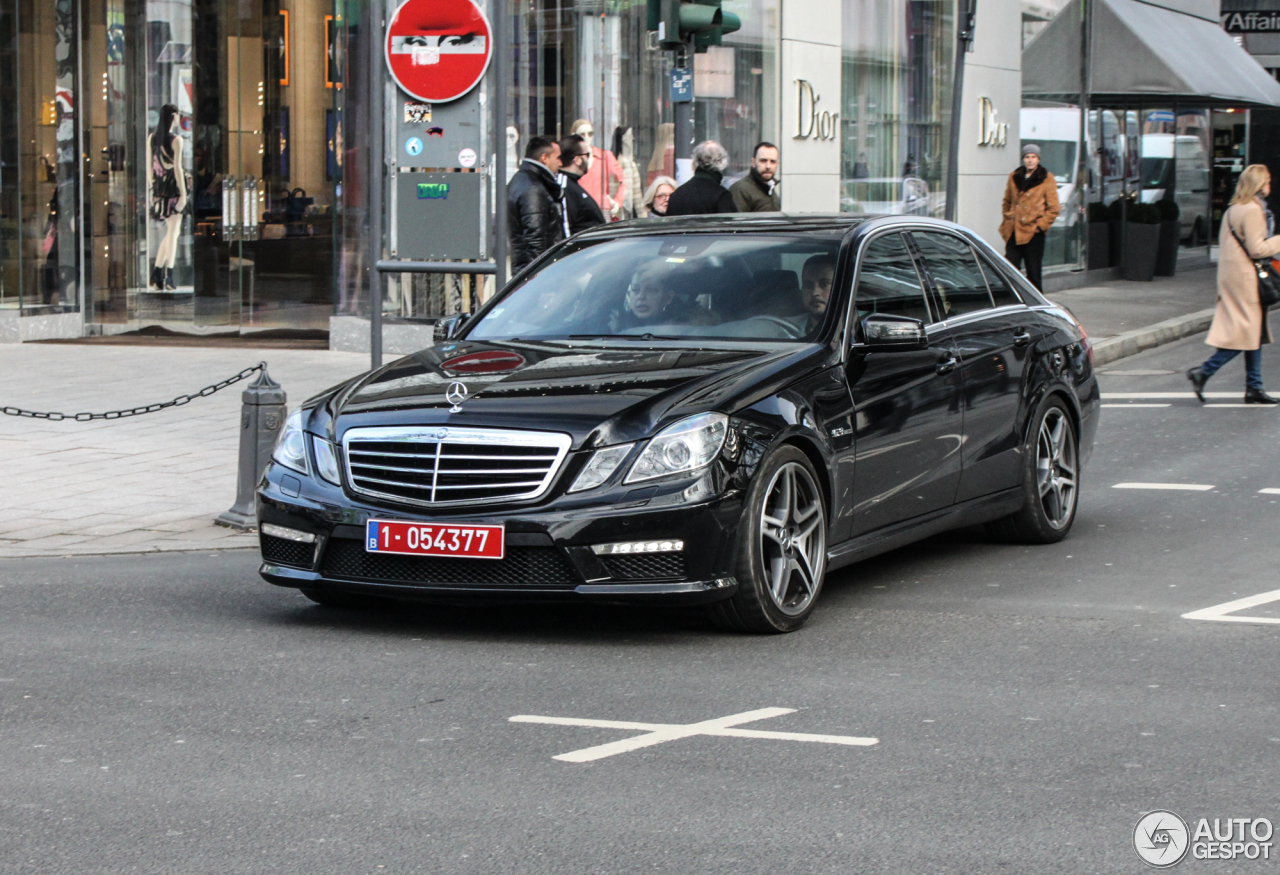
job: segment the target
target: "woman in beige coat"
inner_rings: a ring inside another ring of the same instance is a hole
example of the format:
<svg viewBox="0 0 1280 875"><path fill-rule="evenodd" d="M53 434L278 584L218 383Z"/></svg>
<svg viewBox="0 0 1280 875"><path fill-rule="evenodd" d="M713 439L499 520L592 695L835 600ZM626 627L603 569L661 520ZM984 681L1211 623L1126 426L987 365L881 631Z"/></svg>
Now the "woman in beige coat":
<svg viewBox="0 0 1280 875"><path fill-rule="evenodd" d="M1246 168L1240 176L1235 194L1224 216L1219 235L1220 248L1217 275L1218 288L1217 307L1206 343L1217 348L1215 353L1199 367L1189 370L1187 375L1199 400L1204 401L1203 389L1209 378L1243 351L1245 355L1246 377L1245 404L1276 404L1279 400L1264 392L1261 371L1261 344L1272 342L1270 328L1258 294L1258 279L1253 260L1280 255L1280 236L1274 236L1274 220L1263 199L1270 193L1270 173L1265 165L1255 164ZM1247 252L1237 240L1237 236L1246 244Z"/></svg>

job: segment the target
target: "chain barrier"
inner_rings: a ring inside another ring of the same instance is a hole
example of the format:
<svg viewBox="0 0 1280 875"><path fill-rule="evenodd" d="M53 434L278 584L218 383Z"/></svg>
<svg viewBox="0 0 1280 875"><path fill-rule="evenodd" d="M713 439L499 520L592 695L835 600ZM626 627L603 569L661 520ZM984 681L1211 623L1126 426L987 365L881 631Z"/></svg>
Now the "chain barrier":
<svg viewBox="0 0 1280 875"><path fill-rule="evenodd" d="M8 406L0 407L0 412L5 415L55 421L73 420L77 422L86 422L96 420L111 420L151 413L170 408L184 405L197 398L209 396L229 386L246 379L256 372L265 370L266 362L260 362L256 365L246 368L234 376L204 388L195 393L180 395L169 401L132 408L96 413L85 412L73 414L34 411Z"/></svg>

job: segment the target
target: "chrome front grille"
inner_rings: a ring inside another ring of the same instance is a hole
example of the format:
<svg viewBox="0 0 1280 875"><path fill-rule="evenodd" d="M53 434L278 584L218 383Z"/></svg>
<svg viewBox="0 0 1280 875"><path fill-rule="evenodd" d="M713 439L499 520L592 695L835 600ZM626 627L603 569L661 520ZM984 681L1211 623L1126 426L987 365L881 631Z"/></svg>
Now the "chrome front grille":
<svg viewBox="0 0 1280 875"><path fill-rule="evenodd" d="M548 490L570 447L571 438L566 434L516 430L440 427L373 427L350 429L343 437L346 471L351 489L363 495L420 505L439 506L501 502L536 498Z"/></svg>

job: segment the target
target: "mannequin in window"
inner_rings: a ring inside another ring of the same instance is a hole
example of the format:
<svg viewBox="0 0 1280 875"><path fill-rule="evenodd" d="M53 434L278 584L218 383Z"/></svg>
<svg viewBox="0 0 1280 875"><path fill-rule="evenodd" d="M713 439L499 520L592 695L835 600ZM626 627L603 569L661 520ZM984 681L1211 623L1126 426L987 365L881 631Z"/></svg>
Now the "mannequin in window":
<svg viewBox="0 0 1280 875"><path fill-rule="evenodd" d="M604 212L617 219L621 211L620 205L627 195L625 178L613 152L594 146L594 125L586 119L578 119L572 124L571 133L582 136L591 153L591 157L587 171L579 181L580 185L594 199ZM609 189L612 184L611 180L616 182L619 188L611 195Z"/></svg>
<svg viewBox="0 0 1280 875"><path fill-rule="evenodd" d="M614 132L613 149L625 181L624 185L619 187L617 199L620 203L620 218L625 219L645 215L646 210L640 199L645 188L641 182L638 168L634 154L634 130L629 127L617 127Z"/></svg>
<svg viewBox="0 0 1280 875"><path fill-rule="evenodd" d="M162 238L157 248L151 276L151 284L156 290L173 291L176 287L173 281L173 271L184 212L187 205L186 175L183 166L184 139L178 134L179 112L175 105L167 104L161 108L159 122L156 129L148 141L149 165L151 169L151 218L163 224Z"/></svg>

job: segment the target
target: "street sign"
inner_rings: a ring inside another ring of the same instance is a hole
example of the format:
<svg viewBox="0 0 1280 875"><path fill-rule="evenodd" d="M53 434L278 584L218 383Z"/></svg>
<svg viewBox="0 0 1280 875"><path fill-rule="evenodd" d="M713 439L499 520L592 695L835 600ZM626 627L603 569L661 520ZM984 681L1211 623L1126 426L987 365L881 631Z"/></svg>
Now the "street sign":
<svg viewBox="0 0 1280 875"><path fill-rule="evenodd" d="M670 95L672 103L692 102L694 98L693 89L693 71L688 68L673 68L670 72Z"/></svg>
<svg viewBox="0 0 1280 875"><path fill-rule="evenodd" d="M474 172L433 172L403 171L395 174L396 218L392 254L398 259L442 260L484 258L485 225L482 221L481 201L486 175Z"/></svg>
<svg viewBox="0 0 1280 875"><path fill-rule="evenodd" d="M446 103L464 96L480 83L492 54L491 30L488 20L474 0L405 0L392 15L387 27L385 54L390 74L399 87L418 100L430 103Z"/></svg>

